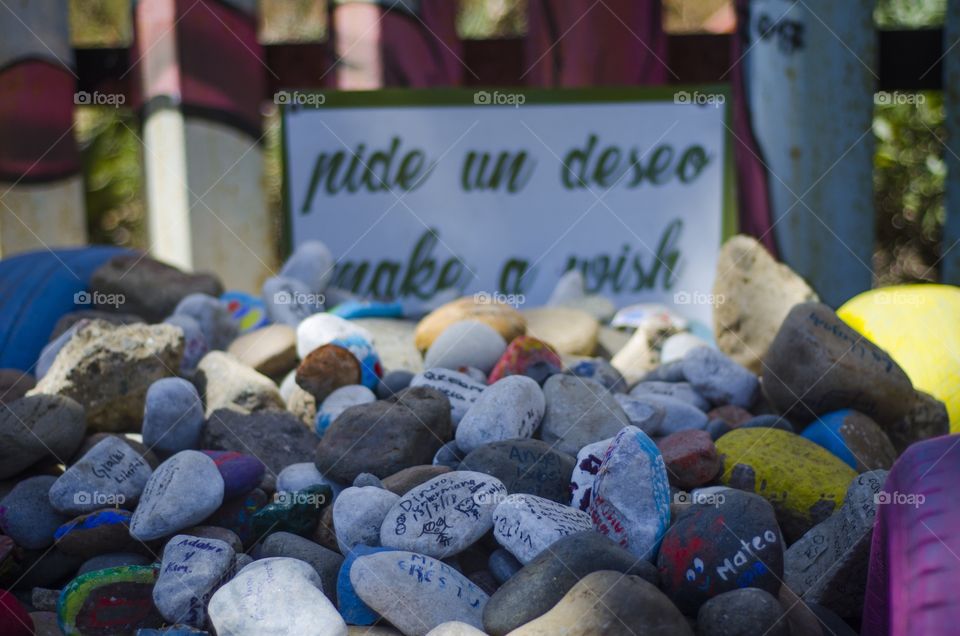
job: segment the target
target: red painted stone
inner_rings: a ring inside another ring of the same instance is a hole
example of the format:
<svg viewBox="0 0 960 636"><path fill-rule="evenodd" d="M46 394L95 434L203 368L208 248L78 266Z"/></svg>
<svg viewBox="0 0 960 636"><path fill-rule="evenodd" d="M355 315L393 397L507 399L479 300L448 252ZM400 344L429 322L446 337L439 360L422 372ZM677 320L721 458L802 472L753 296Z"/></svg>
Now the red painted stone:
<svg viewBox="0 0 960 636"><path fill-rule="evenodd" d="M684 430L670 435L660 440L658 445L664 460L671 485L684 490L689 490L704 485L714 479L722 468L722 462L709 433L703 430Z"/></svg>
<svg viewBox="0 0 960 636"><path fill-rule="evenodd" d="M549 376L561 372L563 367L560 357L554 349L547 343L531 336L519 336L514 339L496 364L488 377L488 383L492 384L504 377L512 375L525 375L532 378L542 385Z"/></svg>
<svg viewBox="0 0 960 636"><path fill-rule="evenodd" d="M5 590L0 590L0 634L7 636L32 636L34 632L32 619L22 604L9 592Z"/></svg>

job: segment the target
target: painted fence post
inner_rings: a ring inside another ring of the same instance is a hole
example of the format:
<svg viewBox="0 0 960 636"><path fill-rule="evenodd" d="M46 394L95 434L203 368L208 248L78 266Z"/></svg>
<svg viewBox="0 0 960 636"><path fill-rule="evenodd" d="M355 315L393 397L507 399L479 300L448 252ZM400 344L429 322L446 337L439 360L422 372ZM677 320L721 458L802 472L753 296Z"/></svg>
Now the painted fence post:
<svg viewBox="0 0 960 636"><path fill-rule="evenodd" d="M67 0L10 1L0 7L0 258L32 249L83 244L87 236L79 155L73 132L73 112L76 100L83 101L82 95L77 94L73 55L69 39Z"/></svg>
<svg viewBox="0 0 960 636"><path fill-rule="evenodd" d="M788 0L753 0L750 6L747 58L748 90L754 128L768 172L775 234L781 258L808 280L826 303L836 306L871 286L874 233L872 116L874 107L876 39L872 16L874 2L870 0L807 0L799 3Z"/></svg>
<svg viewBox="0 0 960 636"><path fill-rule="evenodd" d="M960 0L948 0L944 32L944 75L943 80L944 102L947 136L946 151L944 155L947 166L946 199L946 218L942 238L941 282L960 286L960 47L956 46L960 38Z"/></svg>
<svg viewBox="0 0 960 636"><path fill-rule="evenodd" d="M143 136L151 251L157 258L192 270L217 272L228 289L256 291L277 266L277 233L268 213L263 181L261 101L268 69L261 45L256 41L256 0L141 0L136 7L137 40L133 55L143 97Z"/></svg>

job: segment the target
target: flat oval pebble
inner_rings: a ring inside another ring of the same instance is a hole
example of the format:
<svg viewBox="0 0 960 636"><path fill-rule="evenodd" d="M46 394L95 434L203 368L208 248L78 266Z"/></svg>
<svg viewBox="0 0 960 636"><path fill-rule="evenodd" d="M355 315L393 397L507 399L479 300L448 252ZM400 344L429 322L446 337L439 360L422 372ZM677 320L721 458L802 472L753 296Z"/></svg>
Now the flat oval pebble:
<svg viewBox="0 0 960 636"><path fill-rule="evenodd" d="M154 604L167 622L174 623L183 623L201 628L206 622L206 605L218 585L229 576L234 560L234 549L228 544L219 540L186 535L176 535L168 541L164 548L160 565L160 572L152 593Z"/></svg>
<svg viewBox="0 0 960 636"><path fill-rule="evenodd" d="M320 577L322 584L322 590L331 602L337 602L337 579L340 569L344 562L344 557L340 554L308 539L288 532L276 532L269 535L260 545L259 557L289 557L303 561L311 565Z"/></svg>
<svg viewBox="0 0 960 636"><path fill-rule="evenodd" d="M543 441L556 445L557 450L574 455L585 445L614 436L624 427L630 424L629 420L612 393L608 392L603 386L592 381L559 373L549 378L544 385L543 390L546 402L546 410L541 427L540 436Z"/></svg>
<svg viewBox="0 0 960 636"><path fill-rule="evenodd" d="M481 629L483 612L489 596L452 567L430 556L407 551L389 551L358 557L350 570L350 579L359 597L407 636L423 636L436 626L449 621L459 621Z"/></svg>
<svg viewBox="0 0 960 636"><path fill-rule="evenodd" d="M25 397L7 402L0 407L0 479L5 479L18 473L45 457L52 457L64 461L71 457L82 442L86 429L85 413L80 404L66 396L40 394Z"/></svg>
<svg viewBox="0 0 960 636"><path fill-rule="evenodd" d="M474 320L465 320L451 324L436 338L426 353L423 364L428 368L442 368L456 370L462 367L474 367L488 374L507 348L507 343L497 331L485 323Z"/></svg>
<svg viewBox="0 0 960 636"><path fill-rule="evenodd" d="M817 420L804 429L802 436L825 448L845 462L859 473L880 469L889 469L898 455L889 438L882 428L868 416L850 409L845 409L820 416Z"/></svg>
<svg viewBox="0 0 960 636"><path fill-rule="evenodd" d="M500 480L510 493L528 493L565 504L570 500L569 484L575 463L574 457L559 451L543 441L535 439L497 441L481 446L466 456L460 464L459 469L486 473Z"/></svg>
<svg viewBox="0 0 960 636"><path fill-rule="evenodd" d="M489 382L494 383L505 377L513 375L524 375L531 378L541 385L551 376L562 372L563 366L560 356L549 344L537 338L530 336L519 336L510 342L506 350L489 374Z"/></svg>
<svg viewBox="0 0 960 636"><path fill-rule="evenodd" d="M135 538L144 541L160 538L187 527L198 524L220 507L224 496L224 481L213 459L202 453L190 449L174 455L159 466L149 479L131 521L130 532Z"/></svg>
<svg viewBox="0 0 960 636"><path fill-rule="evenodd" d="M338 545L342 554L348 554L353 547L359 544L378 548L380 541L380 531L384 518L399 500L399 496L387 490L370 486L368 487L351 487L344 490L333 504L334 524Z"/></svg>
<svg viewBox="0 0 960 636"><path fill-rule="evenodd" d="M135 506L152 472L151 468L139 453L118 437L109 436L104 438L59 477L50 489L49 496L52 505L63 514L78 515L109 506L117 506L131 508Z"/></svg>
<svg viewBox="0 0 960 636"><path fill-rule="evenodd" d="M493 509L508 492L502 482L484 473L468 471L454 471L434 478L403 495L386 516L381 527L381 545L442 558L458 553L481 538L492 526Z"/></svg>
<svg viewBox="0 0 960 636"><path fill-rule="evenodd" d="M352 406L371 403L377 399L375 394L368 387L358 384L339 387L327 396L317 410L315 429L318 437L322 437L331 424L343 411Z"/></svg>
<svg viewBox="0 0 960 636"><path fill-rule="evenodd" d="M181 378L163 378L150 385L146 395L142 433L144 442L147 446L166 456L183 450L199 448L204 418L204 412L202 402L197 390L193 384Z"/></svg>
<svg viewBox="0 0 960 636"><path fill-rule="evenodd" d="M58 623L65 636L111 636L121 633L132 633L140 628L161 627L163 619L153 606L152 591L160 569L156 566L120 566L91 572L77 577L63 588L57 606Z"/></svg>
<svg viewBox="0 0 960 636"><path fill-rule="evenodd" d="M540 553L562 537L592 529L591 516L580 510L532 495L524 494L511 494L496 507L493 517L494 524L493 528L494 538L523 564L527 564Z"/></svg>
<svg viewBox="0 0 960 636"><path fill-rule="evenodd" d="M321 403L334 391L339 388L360 383L361 377L361 369L359 360L346 348L332 343L328 343L314 350L305 358L301 362L296 371L296 383L313 397L317 403Z"/></svg>
<svg viewBox="0 0 960 636"><path fill-rule="evenodd" d="M668 435L683 430L704 430L709 420L705 413L687 402L664 395L649 394L637 399L641 400L654 407L660 409L663 414L659 426L655 429L657 435Z"/></svg>
<svg viewBox="0 0 960 636"><path fill-rule="evenodd" d="M464 453L469 453L482 445L497 441L531 437L539 425L545 411L545 398L539 385L533 380L525 376L509 376L488 387L478 398L465 414L456 429L455 438L459 449Z"/></svg>
<svg viewBox="0 0 960 636"><path fill-rule="evenodd" d="M347 626L321 588L321 581L315 570L306 562L291 558L276 557L257 560L243 568L236 576L214 593L208 605L208 616L218 636L285 636L293 634L323 634L327 636L347 636Z"/></svg>
<svg viewBox="0 0 960 636"><path fill-rule="evenodd" d="M266 468L258 458L249 454L233 451L224 451L206 450L201 452L212 459L224 483L224 500L244 495L258 486L263 478Z"/></svg>
<svg viewBox="0 0 960 636"><path fill-rule="evenodd" d="M41 549L50 546L54 541L54 532L70 518L52 508L48 493L56 478L48 475L42 475L25 479L16 484L13 488L0 502L0 527L6 535L13 539L18 546L28 549Z"/></svg>
<svg viewBox="0 0 960 636"><path fill-rule="evenodd" d="M438 337L451 325L466 320L475 320L485 323L497 331L506 342L510 342L516 337L524 334L526 330L526 321L518 311L509 305L498 301L487 294L480 293L452 301L436 309L422 319L417 325L414 334L415 347L421 351L427 351Z"/></svg>
<svg viewBox="0 0 960 636"><path fill-rule="evenodd" d="M451 419L456 426L468 410L482 393L486 389L486 385L476 381L466 374L441 368L428 369L414 377L410 383L411 387L423 386L437 390L449 400L451 412Z"/></svg>
<svg viewBox="0 0 960 636"><path fill-rule="evenodd" d="M658 557L662 589L685 614L693 616L707 600L722 593L745 587L756 587L777 595L782 582L785 547L773 509L767 501L755 494L729 489L717 495L714 502L695 504L681 514L664 536Z"/></svg>
<svg viewBox="0 0 960 636"><path fill-rule="evenodd" d="M631 389L629 394L633 397L641 398L650 395L667 396L686 403L702 411L707 411L710 407L710 403L694 389L690 383L686 382L673 383L658 381L647 381L638 383Z"/></svg>
<svg viewBox="0 0 960 636"><path fill-rule="evenodd" d="M831 515L840 507L849 484L856 475L855 471L830 452L798 435L775 429L735 429L718 439L715 446L725 462L720 480L723 484L763 496L774 506L782 531L788 542L796 541L808 530Z"/></svg>
<svg viewBox="0 0 960 636"><path fill-rule="evenodd" d="M748 409L754 404L759 391L759 382L757 376L722 353L710 347L699 347L688 352L681 361L684 377L698 393L715 405L733 404Z"/></svg>
<svg viewBox="0 0 960 636"><path fill-rule="evenodd" d="M597 532L610 537L639 558L648 559L653 557L670 520L670 489L663 457L651 439L637 427L628 426L617 434L606 451L595 481L589 512Z"/></svg>
<svg viewBox="0 0 960 636"><path fill-rule="evenodd" d="M71 520L58 528L54 535L58 549L63 553L87 559L100 554L128 549L137 543L129 534L129 527L132 513L126 510L112 508L91 512Z"/></svg>
<svg viewBox="0 0 960 636"><path fill-rule="evenodd" d="M621 407L629 420L630 424L639 428L649 435L660 435L667 414L670 409L662 405L654 404L647 398L637 398L621 393L614 393L614 398Z"/></svg>

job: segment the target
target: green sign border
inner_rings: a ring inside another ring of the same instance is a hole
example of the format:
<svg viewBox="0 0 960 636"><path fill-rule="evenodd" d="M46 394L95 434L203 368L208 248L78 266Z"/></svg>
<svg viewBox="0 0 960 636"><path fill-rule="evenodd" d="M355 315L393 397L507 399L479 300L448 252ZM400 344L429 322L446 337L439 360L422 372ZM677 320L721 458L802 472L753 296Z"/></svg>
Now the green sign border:
<svg viewBox="0 0 960 636"><path fill-rule="evenodd" d="M623 87L553 88L491 87L412 89L408 88L368 91L310 90L287 89L288 93L325 96L323 105L296 105L280 104L283 219L282 223L281 256L285 259L292 251L292 213L290 206L286 113L291 110L311 109L315 110L349 108L467 106L482 108L516 108L510 105L475 105L474 95L480 91L522 94L526 99L522 108L528 105L619 103L626 102L661 102L672 103L676 93L683 92L724 96L724 152L721 236L722 242L738 232L738 221L733 149L731 92L728 84L711 85L678 85Z"/></svg>

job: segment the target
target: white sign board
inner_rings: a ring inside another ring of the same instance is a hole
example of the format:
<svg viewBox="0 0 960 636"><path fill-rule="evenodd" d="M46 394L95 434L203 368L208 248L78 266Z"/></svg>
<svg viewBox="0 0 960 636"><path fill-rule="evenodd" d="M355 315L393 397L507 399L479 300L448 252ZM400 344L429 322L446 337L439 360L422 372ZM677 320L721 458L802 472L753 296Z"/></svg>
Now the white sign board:
<svg viewBox="0 0 960 636"><path fill-rule="evenodd" d="M288 233L293 247L306 240L321 239L338 259L334 284L370 297L426 299L442 288L457 287L466 294L484 291L532 306L544 303L563 272L576 267L584 273L589 289L609 296L620 306L636 301L675 303L682 314L709 321L712 285L723 227L729 169L724 95L668 89L633 89L614 91L462 91L290 94L283 113Z"/></svg>

